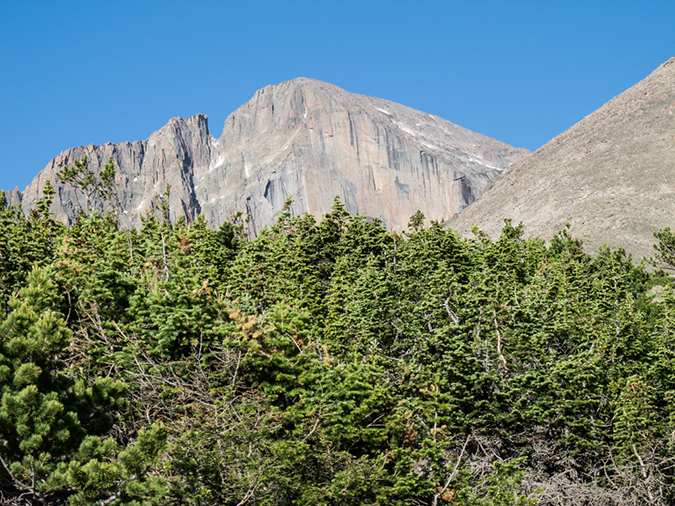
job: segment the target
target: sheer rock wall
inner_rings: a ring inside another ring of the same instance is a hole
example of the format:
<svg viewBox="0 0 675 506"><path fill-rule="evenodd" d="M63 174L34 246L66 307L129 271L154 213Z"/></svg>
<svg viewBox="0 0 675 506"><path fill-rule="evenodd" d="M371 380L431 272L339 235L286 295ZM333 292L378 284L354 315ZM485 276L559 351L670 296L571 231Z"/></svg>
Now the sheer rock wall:
<svg viewBox="0 0 675 506"><path fill-rule="evenodd" d="M420 208L429 219L449 218L481 196L486 185L509 165L530 155L528 150L515 148L434 116L381 99L349 93L333 85L303 77L259 90L249 101L227 117L221 137L211 137L205 115L198 115L185 119L175 118L145 141L73 148L54 158L23 192L7 192L10 202L22 202L26 211L33 207L47 178L56 183L56 171L87 154L92 170L99 171L112 155L117 169L117 197L110 204L118 210L123 226L139 226L141 216L147 212L167 185L171 184L170 206L172 221L184 214L190 221L201 213L214 228L239 210L250 215L249 227L254 235L272 222L288 196L294 198L293 213L308 212L319 216L329 210L336 195L340 197L350 212L381 219L392 230L404 230L411 215ZM59 219L71 222L87 201L69 185L57 185L58 194L54 208ZM92 207L103 207L100 202L92 202Z"/></svg>

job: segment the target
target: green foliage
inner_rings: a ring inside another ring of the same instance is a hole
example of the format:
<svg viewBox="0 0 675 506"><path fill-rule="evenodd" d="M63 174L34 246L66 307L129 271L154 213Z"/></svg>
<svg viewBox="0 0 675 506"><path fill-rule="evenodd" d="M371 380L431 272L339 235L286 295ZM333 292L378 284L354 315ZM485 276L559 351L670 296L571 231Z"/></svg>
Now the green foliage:
<svg viewBox="0 0 675 506"><path fill-rule="evenodd" d="M664 227L666 228L654 232L654 237L659 241L654 246L656 253L655 258L657 262L661 262L665 268L675 269L675 234L671 231L669 227Z"/></svg>
<svg viewBox="0 0 675 506"><path fill-rule="evenodd" d="M10 303L10 313L0 325L0 431L4 436L0 448L1 476L8 485L4 495L23 497L39 503L56 502L73 486L81 486L81 492L72 497L76 504L89 504L80 500L88 495L101 496L100 475L103 471L89 460L84 467L79 466L83 453L110 457L114 443L100 437L112 428L116 414L125 408L126 385L110 378L100 377L91 380L69 376L62 360L72 336L60 313L54 310L60 305L56 287L47 269L34 269L28 277L27 284ZM121 465L131 468L124 481L140 482L139 468L151 454L155 457L159 450L145 442L148 436L141 432L137 443L118 456ZM119 482L122 475L113 476L105 471L108 482ZM64 477L65 467L76 470ZM86 492L88 486L93 492Z"/></svg>
<svg viewBox="0 0 675 506"><path fill-rule="evenodd" d="M97 504L136 505L155 504L167 494L166 479L151 473L159 463L159 455L164 451L166 440L166 430L162 423L155 423L148 429L139 431L137 441L121 451L116 443L110 439L104 440L96 436L89 436L85 438L69 463L60 465L54 481L77 491L69 497L69 503L75 506Z"/></svg>
<svg viewBox="0 0 675 506"><path fill-rule="evenodd" d="M86 198L86 212L88 212L93 199L97 197L104 201L111 199L115 194L114 181L116 172L112 156L102 170L97 174L89 168L86 154L82 159L74 161L73 167L66 167L56 173L60 183L68 183L83 192Z"/></svg>
<svg viewBox="0 0 675 506"><path fill-rule="evenodd" d="M496 241L477 229L473 240L463 239L441 222L428 223L418 211L403 234L389 233L379 221L349 215L339 199L325 217L293 216L289 200L275 223L253 239L246 238L244 217L236 215L217 230L208 229L204 220L170 222L167 190L138 230L122 231L112 214L84 213L70 229L55 222L48 210L55 193L48 183L42 199L26 219L18 208L0 208L0 498L9 504L166 504L471 505L591 503L599 497L609 504L675 504L675 476L672 465L675 423L675 298L668 275L637 265L621 250L602 249L591 257L565 228L546 245L541 239L524 239L523 227L508 220ZM114 166L94 175L83 160L61 175L93 198L111 196ZM658 234L660 260L668 264L669 229ZM658 302L647 291L657 284L665 287Z"/></svg>
<svg viewBox="0 0 675 506"><path fill-rule="evenodd" d="M27 276L34 266L46 266L54 259L61 237L65 231L65 227L53 219L49 210L55 192L48 179L43 190L43 199L39 200L27 219L20 208L0 206L0 312L7 310L8 301L24 285Z"/></svg>
<svg viewBox="0 0 675 506"><path fill-rule="evenodd" d="M528 495L521 493L521 489L524 476L524 472L519 466L526 458L521 457L505 463L499 462L494 462L493 467L496 472L487 478L484 495L470 499L470 504L492 506L530 506L538 503L538 496L542 494L543 490L539 489L530 497Z"/></svg>

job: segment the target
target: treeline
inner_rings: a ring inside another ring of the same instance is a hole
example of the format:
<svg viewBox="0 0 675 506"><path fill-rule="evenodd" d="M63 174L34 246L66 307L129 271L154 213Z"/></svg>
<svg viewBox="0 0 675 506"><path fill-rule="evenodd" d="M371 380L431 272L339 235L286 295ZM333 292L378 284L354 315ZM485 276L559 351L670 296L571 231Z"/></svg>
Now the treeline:
<svg viewBox="0 0 675 506"><path fill-rule="evenodd" d="M477 230L470 241L416 213L404 234L389 233L379 222L348 214L340 201L318 223L313 216L292 216L287 205L273 226L249 240L240 216L212 231L203 220L172 225L162 212L145 216L141 230L119 230L114 215L91 212L68 228L54 220L49 211L53 190L48 185L44 198L26 219L18 208L0 207L0 500L1 504L146 505L574 505L675 504L675 299L667 274L633 264L623 251L604 249L590 257L564 229L546 245L539 239L524 240L522 228L507 221L496 241ZM672 233L661 231L659 257L667 261ZM649 288L665 285L657 301Z"/></svg>

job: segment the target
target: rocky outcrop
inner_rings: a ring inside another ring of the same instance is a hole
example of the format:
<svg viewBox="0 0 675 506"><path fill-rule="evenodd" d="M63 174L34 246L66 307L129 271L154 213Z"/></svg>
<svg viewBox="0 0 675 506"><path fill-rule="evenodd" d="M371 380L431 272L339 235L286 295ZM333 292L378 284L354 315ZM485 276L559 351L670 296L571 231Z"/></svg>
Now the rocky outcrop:
<svg viewBox="0 0 675 506"><path fill-rule="evenodd" d="M145 141L73 148L56 157L23 192L9 192L9 202L22 201L27 211L33 206L46 179L54 181L56 171L87 154L92 170L100 170L111 155L117 167L117 198L113 203L119 210L123 226L138 226L142 215L149 210L154 198L171 183L170 207L173 220L182 215L191 220L202 213L211 226L217 226L238 210L250 215L249 225L253 235L272 222L288 197L295 199L292 209L295 214L308 212L319 216L329 210L336 195L340 197L349 211L380 219L393 230L402 230L415 210L421 209L430 220L451 217L481 196L487 183L513 163L528 156L529 151L512 147L439 118L386 100L349 93L335 86L315 80L300 78L258 90L254 97L227 118L222 135L217 139L209 134L206 116L198 115L185 119L175 118ZM87 203L68 185L59 185L55 206L58 218L70 222Z"/></svg>
<svg viewBox="0 0 675 506"><path fill-rule="evenodd" d="M541 148L530 157L516 164L492 185L483 197L451 221L449 225L468 235L472 223L492 235L498 235L505 217L524 223L527 236L537 236L549 239L569 221L572 235L583 239L587 251L594 253L605 243L614 248L622 247L637 258L653 255L654 231L674 224L675 210L675 58L671 58L645 79L613 99Z"/></svg>
<svg viewBox="0 0 675 506"><path fill-rule="evenodd" d="M89 168L98 174L112 155L117 170L115 179L116 195L105 207L114 207L119 214L122 226L136 226L140 224L140 216L149 210L155 197L163 193L167 185L171 184L170 206L173 220L182 215L190 219L196 218L201 210L199 202L195 199L193 177L195 167L210 164L210 138L206 115L197 115L186 119L175 118L144 141L128 142L117 144L91 145L69 149L51 160L45 169L41 171L23 192L12 191L6 193L9 203L22 203L25 212L29 212L40 197L42 188L48 179L56 186L57 194L52 209L58 219L70 224L80 210L86 210L87 204L85 196L68 184L58 184L56 173L64 167L73 165L74 161L87 156ZM103 202L95 199L90 205L95 208L103 208Z"/></svg>

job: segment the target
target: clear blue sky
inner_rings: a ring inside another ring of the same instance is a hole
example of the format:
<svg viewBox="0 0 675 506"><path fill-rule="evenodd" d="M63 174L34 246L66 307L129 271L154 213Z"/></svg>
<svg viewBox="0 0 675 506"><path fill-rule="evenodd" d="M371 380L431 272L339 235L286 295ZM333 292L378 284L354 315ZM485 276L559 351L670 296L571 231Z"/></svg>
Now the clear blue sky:
<svg viewBox="0 0 675 506"><path fill-rule="evenodd" d="M207 1L92 0L70 1L0 0L0 189L24 188L52 157L72 146L145 139L173 117L207 113L212 134L220 136L225 118L263 86L302 76L328 81L352 92L377 96L432 113L473 130L516 146L535 149L638 81L675 53L675 0L608 1L467 1Z"/></svg>

